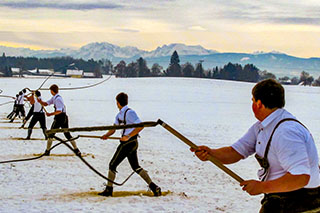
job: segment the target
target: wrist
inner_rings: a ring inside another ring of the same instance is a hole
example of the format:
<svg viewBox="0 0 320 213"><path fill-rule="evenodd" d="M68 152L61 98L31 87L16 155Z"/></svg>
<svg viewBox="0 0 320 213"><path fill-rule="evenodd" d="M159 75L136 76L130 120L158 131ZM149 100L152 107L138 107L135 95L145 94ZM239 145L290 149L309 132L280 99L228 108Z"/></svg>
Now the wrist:
<svg viewBox="0 0 320 213"><path fill-rule="evenodd" d="M260 181L261 192L264 193L268 193L271 191L267 188L269 187L269 182L265 181Z"/></svg>

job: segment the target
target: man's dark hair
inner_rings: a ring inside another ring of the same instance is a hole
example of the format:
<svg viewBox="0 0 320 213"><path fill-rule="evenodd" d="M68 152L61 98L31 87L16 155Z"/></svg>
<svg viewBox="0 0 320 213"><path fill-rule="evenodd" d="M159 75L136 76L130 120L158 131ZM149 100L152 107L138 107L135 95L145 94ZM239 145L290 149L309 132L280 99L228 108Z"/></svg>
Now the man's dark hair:
<svg viewBox="0 0 320 213"><path fill-rule="evenodd" d="M285 104L285 94L283 86L275 80L271 79L267 79L260 82L256 84L252 90L252 94L254 98L256 101L260 100L265 107L270 109L275 108L283 108Z"/></svg>
<svg viewBox="0 0 320 213"><path fill-rule="evenodd" d="M122 93L119 93L116 97L117 102L123 107L127 105L128 103L128 95L126 93L120 92Z"/></svg>
<svg viewBox="0 0 320 213"><path fill-rule="evenodd" d="M25 93L26 93L26 89L23 89L22 92Z"/></svg>
<svg viewBox="0 0 320 213"><path fill-rule="evenodd" d="M42 96L41 95L40 91L36 90L38 91L35 91L35 95L38 97Z"/></svg>
<svg viewBox="0 0 320 213"><path fill-rule="evenodd" d="M22 95L23 94L21 90L19 93L19 95Z"/></svg>
<svg viewBox="0 0 320 213"><path fill-rule="evenodd" d="M54 93L58 93L59 89L59 88L56 84L52 84L54 85L51 85L49 89L53 91Z"/></svg>

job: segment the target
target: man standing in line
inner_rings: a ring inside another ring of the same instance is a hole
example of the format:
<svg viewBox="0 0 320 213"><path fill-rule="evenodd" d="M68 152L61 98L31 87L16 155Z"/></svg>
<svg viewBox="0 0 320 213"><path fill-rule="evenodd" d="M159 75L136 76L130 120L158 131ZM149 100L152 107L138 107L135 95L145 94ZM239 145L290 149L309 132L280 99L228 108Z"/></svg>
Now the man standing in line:
<svg viewBox="0 0 320 213"><path fill-rule="evenodd" d="M25 116L24 102L24 98L26 91L26 89L23 89L23 90L19 92L19 95L17 103L17 110L15 115L11 120L10 122L13 122L17 115L18 117L19 113L21 113L21 117L24 122Z"/></svg>
<svg viewBox="0 0 320 213"><path fill-rule="evenodd" d="M31 107L28 112L27 115L23 121L23 123L20 128L24 128L24 127L28 120L32 117L34 110L34 106L35 105L31 104L35 102L31 100L35 98L34 97L33 95L29 97L26 96L27 100L30 102L31 106Z"/></svg>
<svg viewBox="0 0 320 213"><path fill-rule="evenodd" d="M117 166L126 158L127 158L133 170L143 178L155 196L161 196L161 188L154 183L152 181L147 172L142 168L140 166L138 162L137 152L138 144L138 133L144 128L142 127L140 128L136 128L124 129L120 140L120 144L117 149L112 159L109 164L109 168L108 179L112 181L107 182L106 189L98 195L107 196L112 196L113 190L113 184L114 183L110 182L115 180ZM128 102L128 98L127 94L123 93L119 93L116 97L117 106L120 111L117 115L114 124L117 125L127 125L131 124L142 123L141 122L135 111L127 107ZM103 140L107 140L109 137L115 133L115 130L109 130L106 134L101 137Z"/></svg>
<svg viewBox="0 0 320 213"><path fill-rule="evenodd" d="M16 94L16 98L12 98L15 100L14 103L13 109L11 113L9 114L8 114L7 118L11 120L15 115L17 111L17 106L18 102L19 94Z"/></svg>
<svg viewBox="0 0 320 213"><path fill-rule="evenodd" d="M59 87L54 84L49 87L51 93L53 97L49 100L47 102L43 102L41 99L37 98L37 100L42 106L54 105L55 111L51 113L46 113L47 116L55 116L52 124L51 129L65 128L69 128L68 116L67 116L65 107L64 102L62 98L59 93ZM47 143L47 147L45 151L44 155L49 156L50 154L50 149L52 145L53 137L56 134L51 134L47 136L48 138ZM73 147L76 154L76 155L81 156L81 152L80 151L77 147L76 142L72 140L70 141ZM69 132L65 132L64 135L69 141L72 137L70 133Z"/></svg>
<svg viewBox="0 0 320 213"><path fill-rule="evenodd" d="M256 157L262 168L258 172L260 181L254 180L243 181L240 185L245 191L251 195L258 195L264 193L265 195L261 203L262 205L260 213L265 213L284 212L288 213L303 212L311 210L318 212L320 211L320 193L319 160L317 150L311 134L295 117L283 108L285 104L284 89L281 84L273 80L269 79L260 82L253 87L252 92L252 109L258 121L250 128L246 134L231 146L215 149L211 149L206 146L201 146L197 149L190 149L196 154L198 158L204 161L208 159L209 154L225 164L232 164L253 154L256 153Z"/></svg>
<svg viewBox="0 0 320 213"><path fill-rule="evenodd" d="M46 128L46 120L44 111L43 106L39 103L37 99L42 100L40 91L36 90L34 95L34 93L32 93L32 96L27 98L30 102L30 104L32 104L33 111L31 113L33 117L32 118L30 123L28 127L28 135L26 138L26 140L30 139L32 132L32 130L35 125L38 121L40 122L40 126L43 131L44 134L46 139L47 139L46 132L45 134Z"/></svg>

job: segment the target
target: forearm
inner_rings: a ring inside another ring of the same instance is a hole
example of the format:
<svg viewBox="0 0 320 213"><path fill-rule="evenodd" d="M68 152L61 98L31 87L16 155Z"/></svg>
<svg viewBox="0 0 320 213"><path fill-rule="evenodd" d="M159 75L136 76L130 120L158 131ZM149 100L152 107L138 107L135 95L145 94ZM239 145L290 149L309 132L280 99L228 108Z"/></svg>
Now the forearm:
<svg viewBox="0 0 320 213"><path fill-rule="evenodd" d="M104 135L107 137L108 137L114 134L115 132L115 130L110 130Z"/></svg>
<svg viewBox="0 0 320 213"><path fill-rule="evenodd" d="M300 175L293 175L289 173L286 173L285 175L277 179L269 181L261 182L262 187L263 189L263 193L268 193L287 192L297 190L304 187L304 186L308 184L310 177L309 175L304 175L306 174Z"/></svg>
<svg viewBox="0 0 320 213"><path fill-rule="evenodd" d="M38 98L38 102L43 106L47 106L49 105L45 102L39 99Z"/></svg>
<svg viewBox="0 0 320 213"><path fill-rule="evenodd" d="M135 136L136 135L141 131L142 131L143 127L138 127L140 128L136 128L128 135L130 138Z"/></svg>
<svg viewBox="0 0 320 213"><path fill-rule="evenodd" d="M58 115L62 113L62 111L54 111L56 112L48 113L47 114L48 116L52 116L55 115L53 116Z"/></svg>
<svg viewBox="0 0 320 213"><path fill-rule="evenodd" d="M211 155L221 162L221 163L226 164L230 164L235 163L244 158L243 157L242 155L241 155L231 147L230 146L228 147L224 147L217 149L211 149L209 154Z"/></svg>

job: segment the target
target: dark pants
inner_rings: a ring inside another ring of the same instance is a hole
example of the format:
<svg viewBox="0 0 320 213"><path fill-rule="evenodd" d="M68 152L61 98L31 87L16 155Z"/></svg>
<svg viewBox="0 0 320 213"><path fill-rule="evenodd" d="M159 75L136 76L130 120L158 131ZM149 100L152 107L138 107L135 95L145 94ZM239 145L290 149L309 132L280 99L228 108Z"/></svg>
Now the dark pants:
<svg viewBox="0 0 320 213"><path fill-rule="evenodd" d="M25 123L31 118L34 112L34 106L33 104L29 111L26 117L25 118Z"/></svg>
<svg viewBox="0 0 320 213"><path fill-rule="evenodd" d="M7 118L12 119L12 117L16 114L17 110L17 104L14 104L13 110L12 111L7 117Z"/></svg>
<svg viewBox="0 0 320 213"><path fill-rule="evenodd" d="M130 141L122 142L120 140L120 144L117 149L114 155L109 164L109 170L116 172L116 169L119 164L126 158L128 158L128 160L133 170L137 172L139 171L141 167L140 167L138 162L137 151L138 145L137 136L134 137L129 140Z"/></svg>
<svg viewBox="0 0 320 213"><path fill-rule="evenodd" d="M38 112L35 112L34 111L33 116L28 127L28 129L32 129L38 121L40 122L40 126L42 129L46 129L46 123L45 114L43 113Z"/></svg>
<svg viewBox="0 0 320 213"><path fill-rule="evenodd" d="M25 117L25 112L24 105L18 104L17 107L17 114L20 113L21 115L21 116Z"/></svg>
<svg viewBox="0 0 320 213"><path fill-rule="evenodd" d="M68 128L69 128L68 121L68 115L67 117L66 113L61 113L57 115L55 115L54 120L52 124L51 129ZM69 132L65 132L64 134L65 136L68 140L72 138L71 134ZM54 138L52 137L56 134L54 133L49 135L48 134L48 138Z"/></svg>
<svg viewBox="0 0 320 213"><path fill-rule="evenodd" d="M319 209L313 212L320 212L320 187L312 189L300 189L295 191L283 193L276 193L266 194L261 202L262 206L259 213L300 213L306 211L314 210Z"/></svg>

